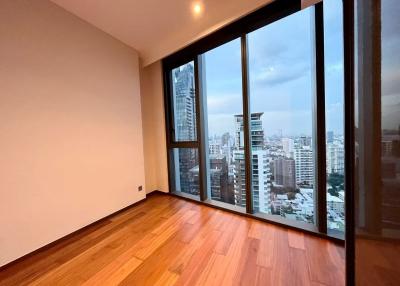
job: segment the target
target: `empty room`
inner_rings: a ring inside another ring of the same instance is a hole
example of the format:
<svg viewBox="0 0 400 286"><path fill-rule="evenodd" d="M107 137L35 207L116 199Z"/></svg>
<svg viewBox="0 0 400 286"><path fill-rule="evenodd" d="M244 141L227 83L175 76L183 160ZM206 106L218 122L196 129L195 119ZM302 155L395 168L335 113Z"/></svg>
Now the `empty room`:
<svg viewBox="0 0 400 286"><path fill-rule="evenodd" d="M0 1L0 286L45 285L229 286L233 285L332 286L400 286L400 48L400 3L396 0L6 0Z"/></svg>

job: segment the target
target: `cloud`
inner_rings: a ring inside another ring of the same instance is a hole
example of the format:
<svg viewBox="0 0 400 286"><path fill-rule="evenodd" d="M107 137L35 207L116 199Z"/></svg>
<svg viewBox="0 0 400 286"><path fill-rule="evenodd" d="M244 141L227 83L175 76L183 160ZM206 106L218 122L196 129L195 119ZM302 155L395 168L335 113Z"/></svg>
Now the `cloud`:
<svg viewBox="0 0 400 286"><path fill-rule="evenodd" d="M332 73L340 73L338 74L343 75L344 68L343 67L343 62L341 61L339 62L334 63L330 64L327 64L325 67L326 72L331 74Z"/></svg>
<svg viewBox="0 0 400 286"><path fill-rule="evenodd" d="M385 102L383 102L382 107L382 128L387 129L395 129L399 128L400 124L400 111L399 113L400 107L400 101L398 100L396 104L385 104ZM400 98L400 94L398 94L397 97Z"/></svg>
<svg viewBox="0 0 400 286"><path fill-rule="evenodd" d="M207 114L221 114L226 113L231 114L242 113L242 95L241 90L237 93L221 93L215 92L211 93L207 93Z"/></svg>
<svg viewBox="0 0 400 286"><path fill-rule="evenodd" d="M228 132L233 136L235 131L235 127L234 118L233 114L227 114L222 113L218 114L208 114L208 136L210 137L216 135L221 135L227 132Z"/></svg>
<svg viewBox="0 0 400 286"><path fill-rule="evenodd" d="M258 72L251 72L250 78L254 77L253 82L255 84L277 85L282 84L305 77L310 74L310 69L304 64L296 64L292 66L281 65L269 66L261 68Z"/></svg>
<svg viewBox="0 0 400 286"><path fill-rule="evenodd" d="M250 107L252 112L264 111L263 120L263 126L267 136L279 134L281 130L284 135L312 134L313 86L312 74L313 54L310 9L306 9L249 34ZM206 61L207 85L207 98L209 135L220 135L226 132L234 133L234 114L242 113L242 100L240 50L240 41L234 41L226 45L221 46L208 53ZM326 48L325 53L326 59L326 86L327 126L336 133L341 133L343 129L343 51L341 15L341 1L327 1L326 18Z"/></svg>
<svg viewBox="0 0 400 286"><path fill-rule="evenodd" d="M277 135L281 133L284 135L312 135L312 110L291 110L289 111L270 111L264 112L263 119L263 126L266 136Z"/></svg>

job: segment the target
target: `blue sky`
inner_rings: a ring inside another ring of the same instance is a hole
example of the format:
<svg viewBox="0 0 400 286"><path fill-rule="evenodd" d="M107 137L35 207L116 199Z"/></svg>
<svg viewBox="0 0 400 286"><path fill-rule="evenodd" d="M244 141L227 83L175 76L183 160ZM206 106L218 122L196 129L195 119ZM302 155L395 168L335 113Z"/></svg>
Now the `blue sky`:
<svg viewBox="0 0 400 286"><path fill-rule="evenodd" d="M313 83L312 74L313 54L311 16L311 8L299 12L249 34L250 107L252 112L264 112L263 121L263 126L267 136L277 134L290 135L311 135L312 129L312 115ZM240 38L206 53L205 57L206 65L206 81L209 136L226 132L234 133L234 123L233 114L242 114L241 89ZM325 8L325 58L327 130L332 130L338 134L342 134L343 114L343 57L341 0L329 0L324 2Z"/></svg>
<svg viewBox="0 0 400 286"><path fill-rule="evenodd" d="M400 125L400 58L399 53L400 41L400 37L399 33L400 29L400 6L397 0L386 0L382 2L382 129L398 129Z"/></svg>

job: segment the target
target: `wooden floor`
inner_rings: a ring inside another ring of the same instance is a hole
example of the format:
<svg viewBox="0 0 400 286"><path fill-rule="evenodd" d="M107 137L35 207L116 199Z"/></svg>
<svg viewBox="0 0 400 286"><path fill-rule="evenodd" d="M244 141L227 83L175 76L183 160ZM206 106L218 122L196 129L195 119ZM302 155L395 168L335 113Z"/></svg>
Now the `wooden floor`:
<svg viewBox="0 0 400 286"><path fill-rule="evenodd" d="M0 285L176 285L222 285L344 285L344 249L328 241L244 217L165 195L152 195L144 202L96 225L92 226L76 235L7 268L0 272Z"/></svg>

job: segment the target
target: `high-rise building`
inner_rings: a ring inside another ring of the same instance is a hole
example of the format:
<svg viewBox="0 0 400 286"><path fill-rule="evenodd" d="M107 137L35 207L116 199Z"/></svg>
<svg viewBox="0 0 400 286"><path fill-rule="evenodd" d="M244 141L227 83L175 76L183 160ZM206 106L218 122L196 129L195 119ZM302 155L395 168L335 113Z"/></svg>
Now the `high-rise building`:
<svg viewBox="0 0 400 286"><path fill-rule="evenodd" d="M300 136L298 144L301 146L311 146L312 140L313 139L309 136Z"/></svg>
<svg viewBox="0 0 400 286"><path fill-rule="evenodd" d="M295 163L296 183L299 184L303 184L313 186L314 184L314 166L313 151L311 146L303 145L297 145L294 150Z"/></svg>
<svg viewBox="0 0 400 286"><path fill-rule="evenodd" d="M329 174L334 173L337 173L343 175L344 173L344 147L343 142L339 141L335 141L331 143L328 143L326 147L327 149L327 166L326 166L328 175Z"/></svg>
<svg viewBox="0 0 400 286"><path fill-rule="evenodd" d="M271 189L272 185L271 178L272 174L270 166L271 166L271 158L268 150L262 149L252 150L252 174L253 196L253 208L255 212L270 213L271 211Z"/></svg>
<svg viewBox="0 0 400 286"><path fill-rule="evenodd" d="M277 185L281 185L285 187L289 187L293 189L297 188L296 187L296 179L295 164L295 160L290 158L283 158L281 157L274 160L274 180Z"/></svg>
<svg viewBox="0 0 400 286"><path fill-rule="evenodd" d="M174 112L175 139L177 141L192 141L196 139L196 131L195 102L194 68L191 64L187 64L178 69L174 70L174 82L173 86L174 102Z"/></svg>
<svg viewBox="0 0 400 286"><path fill-rule="evenodd" d="M180 141L188 141L196 139L195 97L194 74L194 67L190 64L188 64L174 71L174 82L173 86L174 90L174 98L175 112L174 116L175 136L175 140ZM180 191L197 195L199 193L198 188L193 183L193 168L195 168L198 162L198 155L195 149L189 148L183 148L178 151L179 155L174 158L179 157L179 163L176 167L179 172L179 177L176 178L176 188Z"/></svg>
<svg viewBox="0 0 400 286"><path fill-rule="evenodd" d="M222 146L229 145L230 145L230 134L227 132L225 133L221 136L221 144Z"/></svg>
<svg viewBox="0 0 400 286"><path fill-rule="evenodd" d="M327 143L333 143L334 139L334 132L332 131L328 131L327 134Z"/></svg>
<svg viewBox="0 0 400 286"><path fill-rule="evenodd" d="M210 155L210 163L209 170L210 174L211 192L211 197L213 200L217 200L221 201L226 202L232 201L233 195L233 189L229 193L228 184L228 166L227 161L225 157L221 155Z"/></svg>
<svg viewBox="0 0 400 286"><path fill-rule="evenodd" d="M221 145L221 143L214 139L213 140L209 140L209 154L212 155L216 155L214 156L220 155L222 154Z"/></svg>
<svg viewBox="0 0 400 286"><path fill-rule="evenodd" d="M293 158L294 156L294 140L290 138L282 138L282 144L283 150L285 154L285 156L289 158Z"/></svg>
<svg viewBox="0 0 400 286"><path fill-rule="evenodd" d="M223 156L225 156L226 159L228 164L228 167L232 165L233 161L233 142L232 138L228 132L225 132L221 137L221 152ZM231 173L231 172L232 171L228 172Z"/></svg>
<svg viewBox="0 0 400 286"><path fill-rule="evenodd" d="M196 195L198 195L200 190L199 185L199 165L196 165L188 171L187 176L188 177L187 181L187 185L185 189L181 191L191 194Z"/></svg>
<svg viewBox="0 0 400 286"><path fill-rule="evenodd" d="M252 113L251 116L250 128L251 138L251 144L252 150L257 149L262 149L264 145L264 131L262 126L262 122L261 118L264 113L260 112L258 113ZM244 132L243 115L239 114L234 116L235 118L235 148L240 150L244 149Z"/></svg>
<svg viewBox="0 0 400 286"><path fill-rule="evenodd" d="M264 132L261 118L264 113L252 113L251 116L250 129L252 149L252 163L253 207L255 212L269 212L270 208L271 173L268 152L269 151L264 149ZM245 168L244 141L243 115L235 115L235 149L233 153L234 159L234 178L235 200L235 204L244 207L246 204L246 191Z"/></svg>

